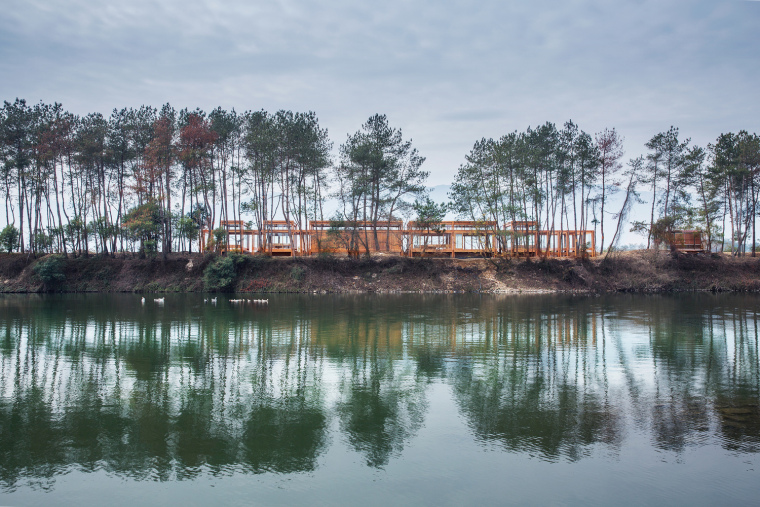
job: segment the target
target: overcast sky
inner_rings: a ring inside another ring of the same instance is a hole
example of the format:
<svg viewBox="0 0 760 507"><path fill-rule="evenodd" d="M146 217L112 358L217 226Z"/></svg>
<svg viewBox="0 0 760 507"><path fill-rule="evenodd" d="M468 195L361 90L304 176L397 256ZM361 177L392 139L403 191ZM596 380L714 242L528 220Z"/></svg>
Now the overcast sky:
<svg viewBox="0 0 760 507"><path fill-rule="evenodd" d="M409 1L361 2L356 0L314 1L194 1L4 0L0 22L0 100L57 101L74 113L109 112L114 108L169 103L176 107L315 111L337 146L373 113L384 113L426 157L431 185L448 184L477 138L498 136L549 121L560 125L570 118L591 134L613 126L626 138L626 160L644 152L644 141L673 124L699 145L711 142L722 132L745 130L760 133L760 2L735 0L631 1L526 0L522 1Z"/></svg>

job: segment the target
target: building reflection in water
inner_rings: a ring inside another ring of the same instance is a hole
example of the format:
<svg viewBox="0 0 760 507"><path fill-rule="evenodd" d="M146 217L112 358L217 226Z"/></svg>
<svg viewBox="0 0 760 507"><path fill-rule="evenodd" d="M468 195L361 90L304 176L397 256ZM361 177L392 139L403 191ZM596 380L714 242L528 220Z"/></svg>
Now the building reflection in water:
<svg viewBox="0 0 760 507"><path fill-rule="evenodd" d="M367 466L381 468L404 453L405 447L425 428L431 383L447 386L471 433L479 444L552 461L583 459L600 448L615 454L631 432L646 434L655 448L678 453L689 447L715 443L732 452L756 453L760 444L758 322L755 297L710 295L590 297L423 296L273 297L266 308L230 303L223 297L215 307L192 295L168 297L164 306L142 305L135 296L3 297L0 302L0 481L5 490L30 482L43 488L68 469L100 470L135 479L179 480L207 474L310 472L320 467L320 458L337 439L361 455Z"/></svg>

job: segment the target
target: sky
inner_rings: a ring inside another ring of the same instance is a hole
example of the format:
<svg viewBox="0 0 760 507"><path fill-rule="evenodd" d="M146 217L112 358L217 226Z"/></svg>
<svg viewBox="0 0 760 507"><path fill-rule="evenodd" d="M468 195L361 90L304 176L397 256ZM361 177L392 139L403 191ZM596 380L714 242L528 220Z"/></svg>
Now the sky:
<svg viewBox="0 0 760 507"><path fill-rule="evenodd" d="M0 20L0 99L57 102L73 113L100 112L107 115L115 108L170 104L179 108L313 111L337 147L375 113L384 114L427 159L424 168L431 172L430 185L448 185L475 142L551 121L559 127L569 118L590 134L614 127L625 139L625 160L645 153L644 142L673 125L696 144L706 145L723 132L746 130L760 133L760 2L735 0L636 0L600 1L556 0L464 2L455 0L363 2L359 0L309 1L196 1L4 0Z"/></svg>

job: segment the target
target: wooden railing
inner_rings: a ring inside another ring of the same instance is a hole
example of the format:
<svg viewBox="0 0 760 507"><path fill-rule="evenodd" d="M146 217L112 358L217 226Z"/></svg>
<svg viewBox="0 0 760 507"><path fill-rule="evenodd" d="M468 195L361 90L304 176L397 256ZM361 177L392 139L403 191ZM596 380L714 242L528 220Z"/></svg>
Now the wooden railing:
<svg viewBox="0 0 760 507"><path fill-rule="evenodd" d="M304 230L297 228L294 222L276 221L267 222L261 229L246 228L241 221L221 223L227 231L226 241L217 248L212 244L210 231L204 229L201 234L202 251L213 248L221 252L264 253L271 255L300 256L325 253L355 256L364 254L385 253L419 257L520 256L574 257L594 256L595 249L594 231L557 231L537 230L535 222L513 222L499 229L494 222L450 221L433 224L419 224L411 221L406 226L400 221L370 223L314 221Z"/></svg>

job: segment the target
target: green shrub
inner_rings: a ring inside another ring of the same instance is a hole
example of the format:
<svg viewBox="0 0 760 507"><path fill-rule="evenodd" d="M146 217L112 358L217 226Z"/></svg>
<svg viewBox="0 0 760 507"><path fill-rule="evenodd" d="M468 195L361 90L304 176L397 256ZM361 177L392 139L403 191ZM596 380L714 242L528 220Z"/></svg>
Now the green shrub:
<svg viewBox="0 0 760 507"><path fill-rule="evenodd" d="M54 239L53 236L48 234L43 231L40 231L35 234L33 238L33 245L38 252L45 253L52 251L52 247Z"/></svg>
<svg viewBox="0 0 760 507"><path fill-rule="evenodd" d="M385 273L390 274L401 274L404 272L404 268L403 264L399 263L390 267L385 270Z"/></svg>
<svg viewBox="0 0 760 507"><path fill-rule="evenodd" d="M42 281L46 290L54 290L60 286L66 279L64 272L65 261L63 257L59 255L52 255L43 259L33 267L33 272L40 281Z"/></svg>
<svg viewBox="0 0 760 507"><path fill-rule="evenodd" d="M274 261L271 257L264 255L259 255L247 256L240 255L240 257L244 258L246 264L251 272L257 272L265 268L270 263Z"/></svg>
<svg viewBox="0 0 760 507"><path fill-rule="evenodd" d="M20 234L18 228L17 230L13 224L6 226L0 233L0 248L7 252L12 252L18 246L18 242Z"/></svg>
<svg viewBox="0 0 760 507"><path fill-rule="evenodd" d="M229 292L233 290L236 284L238 267L245 263L245 257L237 254L232 254L224 257L219 257L214 261L209 263L204 272L204 286L206 291L215 292Z"/></svg>
<svg viewBox="0 0 760 507"><path fill-rule="evenodd" d="M227 239L227 230L221 227L213 230L212 232L214 240L214 245L215 251L220 252L226 247Z"/></svg>
<svg viewBox="0 0 760 507"><path fill-rule="evenodd" d="M156 240L144 240L143 245L145 254L149 257L156 257L158 248L158 244Z"/></svg>
<svg viewBox="0 0 760 507"><path fill-rule="evenodd" d="M298 265L294 265L290 272L290 276L293 280L298 281L302 280L303 277L306 271L305 267Z"/></svg>

